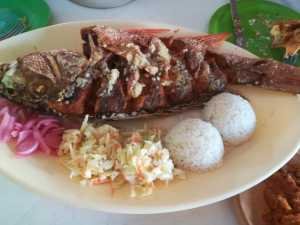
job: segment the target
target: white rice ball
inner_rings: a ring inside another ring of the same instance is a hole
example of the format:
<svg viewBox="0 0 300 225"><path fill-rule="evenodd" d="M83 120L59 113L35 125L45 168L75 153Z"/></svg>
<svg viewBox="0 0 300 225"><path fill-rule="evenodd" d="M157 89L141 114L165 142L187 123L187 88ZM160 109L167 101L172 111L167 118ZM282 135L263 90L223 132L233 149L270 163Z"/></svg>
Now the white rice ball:
<svg viewBox="0 0 300 225"><path fill-rule="evenodd" d="M218 130L221 134L225 143L226 144L234 146L238 145L248 140L253 133L255 129L256 125L256 116L254 111L250 103L246 100L240 96L229 93L222 93L216 96L215 96L207 103L202 112L202 118L207 121L211 122Z"/></svg>
<svg viewBox="0 0 300 225"><path fill-rule="evenodd" d="M179 123L169 131L164 140L167 148L169 149L172 158L176 166L186 169L194 171L211 169L217 166L221 163L224 153L224 147L223 142L221 136L216 128L209 123L205 122L200 119L186 119Z"/></svg>

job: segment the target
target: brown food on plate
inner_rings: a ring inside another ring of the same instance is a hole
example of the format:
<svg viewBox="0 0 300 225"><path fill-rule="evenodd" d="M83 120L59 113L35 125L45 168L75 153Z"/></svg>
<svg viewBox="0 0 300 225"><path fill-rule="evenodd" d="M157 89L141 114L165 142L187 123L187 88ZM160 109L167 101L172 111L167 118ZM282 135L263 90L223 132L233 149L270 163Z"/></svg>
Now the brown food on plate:
<svg viewBox="0 0 300 225"><path fill-rule="evenodd" d="M97 26L92 26L81 29L81 35L84 42L82 54L66 50L55 50L44 52L37 52L21 57L16 62L0 65L0 94L11 100L45 112L51 112L64 116L77 116L82 117L86 114L102 119L116 120L134 118L172 112L201 106L213 96L226 90L228 84L249 84L269 89L295 93L300 93L300 68L295 67L267 59L248 58L230 54L219 54L215 50L227 38L226 34L179 37L165 29L140 29L120 30L109 27Z"/></svg>
<svg viewBox="0 0 300 225"><path fill-rule="evenodd" d="M273 44L272 42L273 47L278 48L276 47L281 47L285 48L286 52L285 53L285 57L291 56L296 54L300 48L300 20L290 20L288 21L284 21L278 22L274 24L271 30L271 34L273 38Z"/></svg>
<svg viewBox="0 0 300 225"><path fill-rule="evenodd" d="M277 172L268 179L265 186L264 191L264 198L269 210L264 216L264 219L267 225L296 225L300 224L300 166L294 163L290 163L284 167Z"/></svg>

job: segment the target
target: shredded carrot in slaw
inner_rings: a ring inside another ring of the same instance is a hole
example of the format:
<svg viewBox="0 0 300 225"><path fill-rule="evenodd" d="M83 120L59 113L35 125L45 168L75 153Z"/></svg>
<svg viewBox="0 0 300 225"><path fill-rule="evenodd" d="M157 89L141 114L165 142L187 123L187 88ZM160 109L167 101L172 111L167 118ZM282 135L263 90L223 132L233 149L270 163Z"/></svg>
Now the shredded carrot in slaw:
<svg viewBox="0 0 300 225"><path fill-rule="evenodd" d="M97 185L110 183L111 187L118 186L124 183L129 183L131 186L131 197L144 196L152 194L155 180L160 180L166 182L173 181L175 168L173 163L170 157L168 149L164 148L161 142L159 130L142 130L138 132L134 132L127 136L122 134L118 129L106 124L96 127L89 123L86 117L80 129L74 129L66 130L63 135L62 142L59 149L59 154L63 163L70 171L70 177L80 177L82 185Z"/></svg>

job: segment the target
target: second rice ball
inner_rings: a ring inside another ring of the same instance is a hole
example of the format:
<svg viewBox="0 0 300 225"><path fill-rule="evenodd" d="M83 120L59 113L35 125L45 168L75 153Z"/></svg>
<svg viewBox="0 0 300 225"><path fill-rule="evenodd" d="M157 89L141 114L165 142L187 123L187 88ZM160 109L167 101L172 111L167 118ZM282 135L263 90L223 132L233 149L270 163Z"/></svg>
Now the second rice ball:
<svg viewBox="0 0 300 225"><path fill-rule="evenodd" d="M225 144L235 146L240 144L248 140L253 133L255 129L256 125L256 116L254 111L250 103L246 100L240 96L229 93L222 93L215 96L207 103L202 112L202 118L207 121L211 122L218 130L221 134L225 143Z"/></svg>

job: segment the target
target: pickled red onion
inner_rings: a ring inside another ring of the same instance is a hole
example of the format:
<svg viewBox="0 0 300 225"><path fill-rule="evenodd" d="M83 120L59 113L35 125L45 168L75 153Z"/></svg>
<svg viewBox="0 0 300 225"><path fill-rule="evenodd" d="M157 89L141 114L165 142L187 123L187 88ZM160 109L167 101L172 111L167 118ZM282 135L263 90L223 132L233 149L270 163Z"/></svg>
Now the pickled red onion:
<svg viewBox="0 0 300 225"><path fill-rule="evenodd" d="M48 116L44 116L32 115L22 108L14 105L8 101L0 98L0 141L7 142L14 142L16 147L16 154L23 156L30 155L38 150L40 150L48 154L55 152L58 148L61 141L62 136L64 128L58 119Z"/></svg>
<svg viewBox="0 0 300 225"><path fill-rule="evenodd" d="M10 115L8 107L4 107L0 112L0 116L1 120L0 125L0 140L3 141L8 141L9 137L8 138L9 133L6 131L11 131L8 129L12 127L12 123L14 123L15 118Z"/></svg>
<svg viewBox="0 0 300 225"><path fill-rule="evenodd" d="M54 118L50 117L39 117L37 118L33 118L27 121L23 127L22 131L20 131L18 136L16 148L18 149L20 145L23 149L25 146L33 146L34 150L32 151L27 151L31 154L37 150L41 150L47 154L50 154L58 149L61 140L62 134L64 129L58 120ZM39 144L35 145L29 143L33 143L31 139L35 140ZM23 155L24 150L21 150ZM26 141L28 144L26 145Z"/></svg>
<svg viewBox="0 0 300 225"><path fill-rule="evenodd" d="M35 152L38 148L39 144L37 140L35 140L32 136L30 139L29 137L26 141L22 142L18 145L17 146L17 150L16 154L22 156L30 155L31 154Z"/></svg>
<svg viewBox="0 0 300 225"><path fill-rule="evenodd" d="M22 142L31 135L32 135L32 131L30 130L24 130L20 131L18 136L16 140L16 143L17 145L21 143Z"/></svg>

